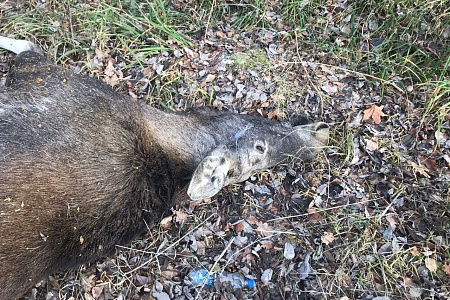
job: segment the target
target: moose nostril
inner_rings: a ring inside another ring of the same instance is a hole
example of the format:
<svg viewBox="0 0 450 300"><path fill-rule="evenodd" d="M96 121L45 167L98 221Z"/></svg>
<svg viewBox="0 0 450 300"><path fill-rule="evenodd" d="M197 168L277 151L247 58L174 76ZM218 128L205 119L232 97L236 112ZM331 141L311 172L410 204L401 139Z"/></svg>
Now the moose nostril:
<svg viewBox="0 0 450 300"><path fill-rule="evenodd" d="M216 176L212 176L211 179L211 183L214 183L216 181L217 177Z"/></svg>

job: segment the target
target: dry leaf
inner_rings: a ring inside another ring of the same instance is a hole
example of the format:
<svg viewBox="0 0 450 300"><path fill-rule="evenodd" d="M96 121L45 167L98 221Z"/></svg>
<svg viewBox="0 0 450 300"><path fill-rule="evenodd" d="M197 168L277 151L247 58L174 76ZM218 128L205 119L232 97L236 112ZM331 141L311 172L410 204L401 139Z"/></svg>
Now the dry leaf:
<svg viewBox="0 0 450 300"><path fill-rule="evenodd" d="M151 67L147 67L145 68L144 68L142 72L144 76L146 76L150 74L152 74L150 73L154 71L153 70Z"/></svg>
<svg viewBox="0 0 450 300"><path fill-rule="evenodd" d="M234 225L234 231L237 232L242 232L244 229L244 222L242 221Z"/></svg>
<svg viewBox="0 0 450 300"><path fill-rule="evenodd" d="M101 295L103 291L103 287L101 286L96 286L92 288L92 296L96 299L98 299Z"/></svg>
<svg viewBox="0 0 450 300"><path fill-rule="evenodd" d="M269 243L263 243L262 245L261 243L261 248L268 250L273 249L273 244Z"/></svg>
<svg viewBox="0 0 450 300"><path fill-rule="evenodd" d="M287 259L293 259L295 256L295 252L294 248L292 244L288 242L285 243L284 252L284 257Z"/></svg>
<svg viewBox="0 0 450 300"><path fill-rule="evenodd" d="M119 83L119 79L117 75L115 74L111 77L108 76L104 78L104 80L108 85L113 86L117 85Z"/></svg>
<svg viewBox="0 0 450 300"><path fill-rule="evenodd" d="M81 277L81 286L86 290L91 290L91 289L95 284L95 274L93 274L88 277L84 276Z"/></svg>
<svg viewBox="0 0 450 300"><path fill-rule="evenodd" d="M437 165L435 160L430 158L427 158L423 156L419 156L419 160L421 164L425 166L428 170L435 172L437 171Z"/></svg>
<svg viewBox="0 0 450 300"><path fill-rule="evenodd" d="M223 229L223 231L228 232L234 230L234 228L232 224L231 223L227 223Z"/></svg>
<svg viewBox="0 0 450 300"><path fill-rule="evenodd" d="M428 257L434 254L435 254L435 252L426 247L426 248L423 249L422 253L423 255Z"/></svg>
<svg viewBox="0 0 450 300"><path fill-rule="evenodd" d="M411 296L411 297L416 299L417 298L421 298L421 296L423 292L424 291L420 288L418 287L412 287L411 289L410 287L409 293Z"/></svg>
<svg viewBox="0 0 450 300"><path fill-rule="evenodd" d="M17 1L11 0L12 1L8 0L2 3L0 3L0 10L4 11L18 7L17 6Z"/></svg>
<svg viewBox="0 0 450 300"><path fill-rule="evenodd" d="M372 106L363 111L364 115L363 120L365 120L372 119L375 124L380 124L381 122L381 117L387 115L382 112L384 106L382 106L372 105Z"/></svg>
<svg viewBox="0 0 450 300"><path fill-rule="evenodd" d="M450 265L446 264L445 263L442 267L442 271L448 275L450 275Z"/></svg>
<svg viewBox="0 0 450 300"><path fill-rule="evenodd" d="M273 270L271 269L267 269L262 273L260 281L265 285L267 285L270 281L271 279L273 274Z"/></svg>
<svg viewBox="0 0 450 300"><path fill-rule="evenodd" d="M167 269L161 272L161 275L165 278L169 280L173 280L180 275L178 270L176 269L174 265L170 264L167 267Z"/></svg>
<svg viewBox="0 0 450 300"><path fill-rule="evenodd" d="M328 245L334 241L335 239L335 238L332 233L328 232L324 232L324 234L321 238L322 243L326 244L327 245Z"/></svg>
<svg viewBox="0 0 450 300"><path fill-rule="evenodd" d="M351 34L351 30L350 26L346 25L343 26L339 29L344 33L345 33L349 35Z"/></svg>
<svg viewBox="0 0 450 300"><path fill-rule="evenodd" d="M432 272L436 272L437 270L437 264L435 259L428 257L426 258L425 259L425 264L426 268Z"/></svg>
<svg viewBox="0 0 450 300"><path fill-rule="evenodd" d="M337 86L331 85L326 84L321 87L323 91L327 92L326 93L331 95L336 93L338 90Z"/></svg>
<svg viewBox="0 0 450 300"><path fill-rule="evenodd" d="M378 145L376 141L368 140L370 139L365 139L366 147L366 149L370 151L374 151L378 149Z"/></svg>
<svg viewBox="0 0 450 300"><path fill-rule="evenodd" d="M257 228L256 230L260 232L263 236L271 236L274 230L273 229L273 228L266 223L258 222L257 224Z"/></svg>
<svg viewBox="0 0 450 300"><path fill-rule="evenodd" d="M103 53L99 48L95 48L94 53L95 51L95 56L97 57L98 61L102 61L104 57L105 57Z"/></svg>
<svg viewBox="0 0 450 300"><path fill-rule="evenodd" d="M176 219L177 223L184 223L188 218L188 214L184 212L175 210L173 210L173 212L176 216Z"/></svg>
<svg viewBox="0 0 450 300"><path fill-rule="evenodd" d="M305 279L308 277L312 270L309 262L310 260L310 254L308 253L307 252L302 263L300 263L297 271L298 271L300 275L300 279L304 280Z"/></svg>
<svg viewBox="0 0 450 300"><path fill-rule="evenodd" d="M167 230L171 228L172 224L172 216L167 216L169 217L165 217L162 221L161 219L160 225L163 229Z"/></svg>
<svg viewBox="0 0 450 300"><path fill-rule="evenodd" d="M321 222L323 219L321 215L316 208L312 207L307 209L308 217L308 218L310 221Z"/></svg>
<svg viewBox="0 0 450 300"><path fill-rule="evenodd" d="M273 119L278 116L278 109L276 109L272 110L272 111L268 113L267 117L270 119Z"/></svg>
<svg viewBox="0 0 450 300"><path fill-rule="evenodd" d="M413 247L409 250L412 255L415 256L419 256L421 255L419 250L418 250L416 246Z"/></svg>
<svg viewBox="0 0 450 300"><path fill-rule="evenodd" d="M344 46L346 41L348 41L348 39L339 38L339 37L335 39L336 44L340 47L343 47Z"/></svg>
<svg viewBox="0 0 450 300"><path fill-rule="evenodd" d="M251 215L252 216L249 216L246 220L249 224L254 225L258 222L257 218L255 216Z"/></svg>
<svg viewBox="0 0 450 300"><path fill-rule="evenodd" d="M143 275L136 274L135 278L139 285L144 285L148 283L148 277L146 276L141 276Z"/></svg>
<svg viewBox="0 0 450 300"><path fill-rule="evenodd" d="M392 229L392 231L395 231L396 227L398 223L396 218L394 217L395 216L390 215L386 216L386 219L389 223Z"/></svg>
<svg viewBox="0 0 450 300"><path fill-rule="evenodd" d="M107 66L104 71L104 74L108 76L109 77L111 77L115 75L115 71L113 63L113 61L111 58L109 61L108 59L108 63Z"/></svg>
<svg viewBox="0 0 450 300"><path fill-rule="evenodd" d="M216 75L212 74L208 74L206 77L205 81L206 83L214 81L216 77Z"/></svg>
<svg viewBox="0 0 450 300"><path fill-rule="evenodd" d="M360 148L359 150L359 146L357 142L358 141L353 141L353 150L354 148L353 154L353 158L350 164L355 164L359 161L361 153Z"/></svg>
<svg viewBox="0 0 450 300"><path fill-rule="evenodd" d="M410 278L408 277L404 277L403 280L403 284L406 286L415 286L415 285L414 281Z"/></svg>
<svg viewBox="0 0 450 300"><path fill-rule="evenodd" d="M204 241L197 241L197 252L196 250L197 255L205 255L206 246L206 242Z"/></svg>

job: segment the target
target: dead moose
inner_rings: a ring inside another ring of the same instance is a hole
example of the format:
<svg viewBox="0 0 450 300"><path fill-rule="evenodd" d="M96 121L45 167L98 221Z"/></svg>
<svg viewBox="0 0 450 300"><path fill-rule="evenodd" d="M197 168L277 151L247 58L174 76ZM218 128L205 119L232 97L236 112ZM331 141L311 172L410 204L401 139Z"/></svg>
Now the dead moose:
<svg viewBox="0 0 450 300"><path fill-rule="evenodd" d="M273 166L291 156L305 160L311 159L328 140L328 125L321 123L293 127L256 116L225 113L204 109L178 113L164 112L115 93L110 87L95 79L65 71L50 62L29 42L0 37L0 47L19 53L8 75L7 85L0 88L0 299L17 299L46 275L71 268L114 252L116 244L127 244L138 234L146 232L147 224L157 223L173 204L187 194L194 200L214 196L223 186L243 181L256 171Z"/></svg>

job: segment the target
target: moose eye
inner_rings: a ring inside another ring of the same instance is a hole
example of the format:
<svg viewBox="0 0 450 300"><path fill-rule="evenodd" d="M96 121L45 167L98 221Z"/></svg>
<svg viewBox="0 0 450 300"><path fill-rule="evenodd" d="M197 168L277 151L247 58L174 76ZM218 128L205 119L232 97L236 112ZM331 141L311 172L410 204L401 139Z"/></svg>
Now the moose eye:
<svg viewBox="0 0 450 300"><path fill-rule="evenodd" d="M259 141L258 140L255 144L254 149L255 147L255 150L263 154L265 151L265 147L263 142Z"/></svg>

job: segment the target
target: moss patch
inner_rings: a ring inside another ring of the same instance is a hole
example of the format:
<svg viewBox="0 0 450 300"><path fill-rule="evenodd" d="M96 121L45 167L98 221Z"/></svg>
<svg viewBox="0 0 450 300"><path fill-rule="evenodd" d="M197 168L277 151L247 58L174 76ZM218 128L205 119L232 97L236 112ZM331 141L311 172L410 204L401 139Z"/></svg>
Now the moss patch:
<svg viewBox="0 0 450 300"><path fill-rule="evenodd" d="M269 66L269 61L265 53L260 49L253 49L245 52L241 52L232 54L231 57L237 67L242 68L246 68L253 69L258 67Z"/></svg>

